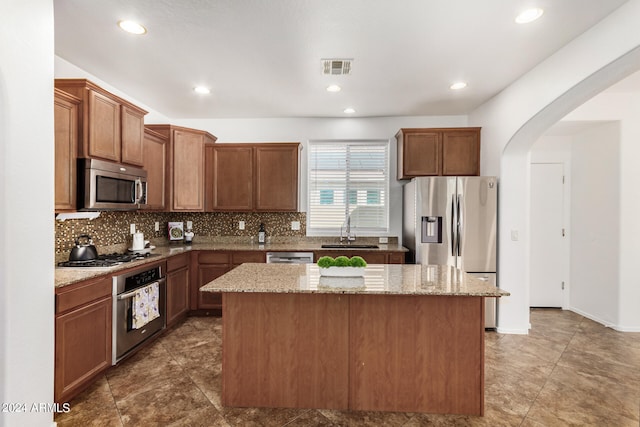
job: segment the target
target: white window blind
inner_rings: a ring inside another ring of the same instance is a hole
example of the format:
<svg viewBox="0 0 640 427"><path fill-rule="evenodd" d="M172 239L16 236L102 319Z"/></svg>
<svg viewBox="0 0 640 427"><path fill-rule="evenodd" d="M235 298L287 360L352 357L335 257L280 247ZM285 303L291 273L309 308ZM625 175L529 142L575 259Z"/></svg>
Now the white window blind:
<svg viewBox="0 0 640 427"><path fill-rule="evenodd" d="M374 235L388 232L388 190L389 186L388 167L389 142L385 141L309 141L308 188L309 199L307 216L308 224L307 229L309 235L338 235L345 226L345 220L349 215L352 233L363 235Z"/></svg>

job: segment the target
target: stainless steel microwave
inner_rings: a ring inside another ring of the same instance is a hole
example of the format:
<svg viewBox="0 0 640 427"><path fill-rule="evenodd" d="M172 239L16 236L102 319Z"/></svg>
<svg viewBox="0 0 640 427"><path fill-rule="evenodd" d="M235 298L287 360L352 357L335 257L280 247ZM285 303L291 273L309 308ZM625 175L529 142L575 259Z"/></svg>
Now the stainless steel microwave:
<svg viewBox="0 0 640 427"><path fill-rule="evenodd" d="M79 210L89 211L104 210L136 210L146 204L147 172L140 168L94 159L83 158L78 160L78 194Z"/></svg>

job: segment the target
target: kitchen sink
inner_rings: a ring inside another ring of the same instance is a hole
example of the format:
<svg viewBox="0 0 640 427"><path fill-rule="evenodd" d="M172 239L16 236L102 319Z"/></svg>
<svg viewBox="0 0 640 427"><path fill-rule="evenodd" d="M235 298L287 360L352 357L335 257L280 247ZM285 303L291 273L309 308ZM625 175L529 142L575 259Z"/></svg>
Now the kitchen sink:
<svg viewBox="0 0 640 427"><path fill-rule="evenodd" d="M378 249L379 247L378 245L368 244L322 244L321 247L327 249Z"/></svg>

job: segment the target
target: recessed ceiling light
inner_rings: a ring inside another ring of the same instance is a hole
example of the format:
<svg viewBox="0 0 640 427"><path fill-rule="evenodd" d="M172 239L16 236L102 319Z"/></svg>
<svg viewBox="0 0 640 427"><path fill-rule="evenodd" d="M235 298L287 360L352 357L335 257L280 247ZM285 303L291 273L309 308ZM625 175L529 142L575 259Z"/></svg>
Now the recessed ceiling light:
<svg viewBox="0 0 640 427"><path fill-rule="evenodd" d="M450 87L450 89L455 90L459 90L467 87L467 83L465 82L455 82L457 83L453 83Z"/></svg>
<svg viewBox="0 0 640 427"><path fill-rule="evenodd" d="M542 16L544 12L544 10L540 8L531 8L523 11L515 18L515 22L520 24L524 24L532 22L536 20Z"/></svg>
<svg viewBox="0 0 640 427"><path fill-rule="evenodd" d="M329 86L325 89L329 92L339 92L341 89L341 87L337 85L334 84Z"/></svg>
<svg viewBox="0 0 640 427"><path fill-rule="evenodd" d="M347 114L352 114L356 112L356 110L354 108L350 107L346 108L345 108L343 112Z"/></svg>
<svg viewBox="0 0 640 427"><path fill-rule="evenodd" d="M130 33L134 34L139 35L145 34L147 31L145 27L138 23L133 21L127 20L122 20L118 22L118 26L123 30Z"/></svg>
<svg viewBox="0 0 640 427"><path fill-rule="evenodd" d="M197 86L193 88L194 92L198 93L199 94L208 94L211 92L210 89L204 86Z"/></svg>

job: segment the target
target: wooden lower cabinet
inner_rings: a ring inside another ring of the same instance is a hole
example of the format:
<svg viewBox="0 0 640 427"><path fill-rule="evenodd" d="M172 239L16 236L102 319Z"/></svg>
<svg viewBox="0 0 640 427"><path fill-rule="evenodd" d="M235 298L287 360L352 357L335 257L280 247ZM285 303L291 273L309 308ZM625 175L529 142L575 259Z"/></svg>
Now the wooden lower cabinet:
<svg viewBox="0 0 640 427"><path fill-rule="evenodd" d="M192 267L196 272L194 281L195 285L192 289L191 296L192 300L191 309L196 310L203 314L213 314L220 315L222 308L222 293L200 292L199 288L224 274L242 263L262 263L266 262L266 253L263 251L200 251L194 258L195 262L192 262Z"/></svg>
<svg viewBox="0 0 640 427"><path fill-rule="evenodd" d="M356 295L232 292L223 294L223 335L222 402L223 406L254 407L322 408L342 410L412 412L482 416L484 411L484 299L480 297L393 295Z"/></svg>
<svg viewBox="0 0 640 427"><path fill-rule="evenodd" d="M95 377L112 365L112 284L111 275L98 279L90 280L56 290L55 349L54 398L56 402L67 402L92 383Z"/></svg>
<svg viewBox="0 0 640 427"><path fill-rule="evenodd" d="M172 257L167 260L166 291L166 327L172 326L185 317L189 311L190 277L189 254L186 253Z"/></svg>
<svg viewBox="0 0 640 427"><path fill-rule="evenodd" d="M348 296L326 294L224 293L222 395L223 406L322 408L343 410L348 408L349 352L349 315Z"/></svg>
<svg viewBox="0 0 640 427"><path fill-rule="evenodd" d="M363 251L349 250L341 252L339 251L314 251L314 258L316 261L323 256L332 256L330 257L344 256L351 257L357 255L362 257L369 264L404 264L405 257L404 252L370 251Z"/></svg>

